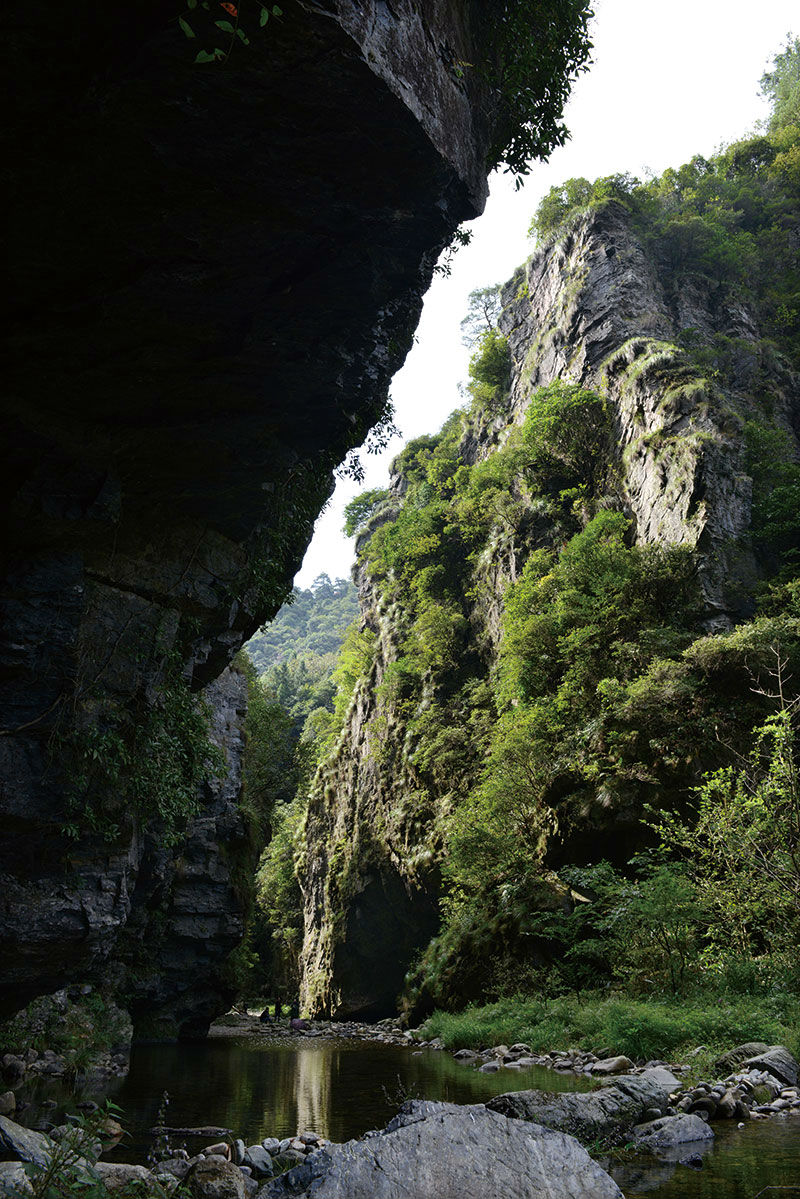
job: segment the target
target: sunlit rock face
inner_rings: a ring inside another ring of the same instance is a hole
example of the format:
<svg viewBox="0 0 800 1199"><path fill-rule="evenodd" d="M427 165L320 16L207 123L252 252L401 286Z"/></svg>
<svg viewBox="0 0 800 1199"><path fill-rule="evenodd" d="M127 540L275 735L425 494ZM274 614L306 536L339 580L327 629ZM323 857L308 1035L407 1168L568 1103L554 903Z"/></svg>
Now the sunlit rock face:
<svg viewBox="0 0 800 1199"><path fill-rule="evenodd" d="M151 842L127 804L125 771L108 788L118 830L112 838L88 837L78 812L76 838L62 836L70 814L63 746L115 715L128 731L157 703L165 666L198 689L213 680L257 625L277 610L331 486L331 470L381 413L390 376L404 360L437 254L460 222L483 209L487 136L484 100L451 64L473 61L469 1L291 3L219 64L194 65L199 39L188 39L159 4L100 6L88 21L54 0L38 0L17 13L9 40L9 84L21 115L5 127L4 164L14 164L10 278L4 324L10 342L5 379L2 499L7 521L3 575L0 899L1 1008L7 1011L70 978L102 971L151 871ZM199 978L223 949L213 938L187 970Z"/></svg>
<svg viewBox="0 0 800 1199"><path fill-rule="evenodd" d="M746 472L742 415L752 410L756 381L745 353L742 372L722 389L694 368L679 344L682 331L692 331L700 342L710 342L716 333L755 347L761 334L753 313L736 297L699 276L678 281L657 266L634 229L630 216L619 204L611 204L576 221L570 233L523 266L505 290L501 327L508 338L515 367L511 412L521 422L532 390L563 377L600 390L609 399L620 466L620 491L639 543L684 544L696 549L710 628L725 628L749 611L755 568L745 541L750 522L751 481ZM797 380L787 371L784 380L774 379L783 395L787 429L796 399Z"/></svg>

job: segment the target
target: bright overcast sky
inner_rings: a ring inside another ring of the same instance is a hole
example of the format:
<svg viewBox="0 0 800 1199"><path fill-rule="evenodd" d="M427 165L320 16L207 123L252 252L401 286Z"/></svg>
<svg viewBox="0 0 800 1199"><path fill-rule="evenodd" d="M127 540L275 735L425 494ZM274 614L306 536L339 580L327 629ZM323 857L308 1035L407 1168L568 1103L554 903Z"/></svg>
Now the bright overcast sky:
<svg viewBox="0 0 800 1199"><path fill-rule="evenodd" d="M800 24L795 0L640 0L595 0L593 66L576 83L565 116L572 140L554 152L548 164L535 164L523 188L516 192L508 175L494 175L490 182L490 197L484 215L471 224L472 244L457 251L449 278L436 277L426 298L416 343L390 388L401 434L381 457L362 456L367 476L362 486L340 480L331 503L318 520L315 534L295 583L306 588L322 571L333 577L347 577L353 560L353 543L341 533L343 507L361 488L387 486L389 463L406 440L436 431L461 400L456 387L466 376L469 352L461 343L460 324L472 289L506 280L531 251L526 232L538 202L550 187L576 175L592 178L624 171L640 174L682 164L696 154L709 155L722 144L746 135L767 112L757 84L773 56L785 43L786 35Z"/></svg>

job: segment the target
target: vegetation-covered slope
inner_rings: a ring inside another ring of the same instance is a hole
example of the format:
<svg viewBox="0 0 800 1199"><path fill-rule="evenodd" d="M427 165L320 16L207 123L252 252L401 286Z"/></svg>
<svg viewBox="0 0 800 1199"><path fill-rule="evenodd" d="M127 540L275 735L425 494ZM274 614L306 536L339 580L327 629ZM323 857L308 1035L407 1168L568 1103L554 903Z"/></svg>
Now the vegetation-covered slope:
<svg viewBox="0 0 800 1199"><path fill-rule="evenodd" d="M797 927L796 894L789 883L798 848L792 813L790 710L798 677L798 388L796 347L800 136L791 107L777 105L771 130L643 186L627 179L562 189L569 202L551 219L552 195L536 218L546 243L503 291L499 325L487 329L471 365L470 408L453 415L438 436L417 439L399 455L391 490L358 505L363 670L350 669L339 701L350 701L342 735L319 770L305 815L297 866L305 901L304 998L309 1011L366 1011L389 1007L403 986L410 1005L455 1005L496 994L528 975L532 985L571 986L570 960L598 978L620 966L590 918L608 883L660 900L694 930L697 952L712 952L714 920L731 919L731 906L702 895L702 880L715 877L710 858L701 870L677 825L656 832L647 811L686 813L703 775L720 767L749 782L739 796L780 792L765 826L787 831L767 872L784 880L770 898L782 932L770 939L764 921L740 911L738 952L787 958ZM627 861L660 837L683 864L660 878L651 862L644 893ZM776 97L798 60L795 45L777 63ZM410 979L402 976L438 924L443 893L443 923ZM701 818L687 818L698 845L717 834ZM757 886L732 867L717 889ZM745 770L735 753L761 746ZM567 959L565 949L577 936L582 948ZM753 859L765 849L754 832ZM628 928L646 927L641 910Z"/></svg>
<svg viewBox="0 0 800 1199"><path fill-rule="evenodd" d="M334 653L338 653L348 627L358 614L357 592L350 580L337 578L333 583L326 574L320 574L309 588L301 589L295 587L287 602L283 605L273 620L255 633L246 646L248 655L257 671L263 673L276 664L289 661L293 658L301 659Z"/></svg>

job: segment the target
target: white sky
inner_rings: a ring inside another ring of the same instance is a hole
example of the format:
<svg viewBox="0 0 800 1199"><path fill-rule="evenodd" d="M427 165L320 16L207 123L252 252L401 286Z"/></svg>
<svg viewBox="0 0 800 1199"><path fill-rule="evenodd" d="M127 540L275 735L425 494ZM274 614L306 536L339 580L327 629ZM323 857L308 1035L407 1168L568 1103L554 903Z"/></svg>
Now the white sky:
<svg viewBox="0 0 800 1199"><path fill-rule="evenodd" d="M626 171L639 175L681 165L696 154L711 155L721 144L744 136L767 112L758 90L759 79L792 30L800 25L796 0L595 0L593 66L577 81L564 117L573 137L565 147L555 150L548 164L535 164L523 188L516 192L510 176L497 173L490 181L490 196L484 215L470 225L473 243L457 251L449 278L436 277L425 301L416 343L391 387L401 434L380 457L361 454L367 477L361 486L341 480L327 509L321 515L296 583L306 588L321 571L333 577L347 577L354 556L353 543L341 533L343 506L362 489L387 485L389 464L406 440L438 430L451 411L462 403L456 385L466 379L469 352L461 343L460 325L471 290L506 280L532 250L526 232L539 201L550 187L574 176L596 177Z"/></svg>

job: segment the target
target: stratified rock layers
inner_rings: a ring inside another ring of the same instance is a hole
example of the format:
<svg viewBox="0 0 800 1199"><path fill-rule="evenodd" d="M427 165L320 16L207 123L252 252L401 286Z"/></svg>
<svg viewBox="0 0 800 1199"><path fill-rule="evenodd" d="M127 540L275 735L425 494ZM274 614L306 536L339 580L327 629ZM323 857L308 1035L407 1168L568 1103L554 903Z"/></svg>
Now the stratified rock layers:
<svg viewBox="0 0 800 1199"><path fill-rule="evenodd" d="M4 323L10 341L4 403L3 505L8 519L2 575L0 869L0 1010L12 1010L34 995L102 968L132 910L142 945L154 944L142 916L165 869L163 854L129 813L116 838L64 840L65 787L58 746L111 710L133 716L152 705L167 660L197 689L214 680L246 637L277 609L331 485L331 469L381 415L389 379L407 352L436 255L461 220L477 215L484 203L487 134L481 101L447 64L472 60L469 3L293 3L246 47L237 40L224 64L194 65L196 46L157 5L107 6L82 22L65 6L44 0L21 11L7 40L9 85L21 112L6 128L5 164L15 163L11 268ZM187 981L203 975L232 937L237 918L224 900L232 925L220 938L196 912L180 934L196 946L179 964ZM166 999L143 967L136 1002L161 1006ZM216 831L195 829L208 854L232 832L204 809ZM202 1003L178 1016L189 1025L209 1014ZM188 885L184 880L171 899L176 920ZM125 811L124 779L114 800ZM189 850L190 875L201 850Z"/></svg>

